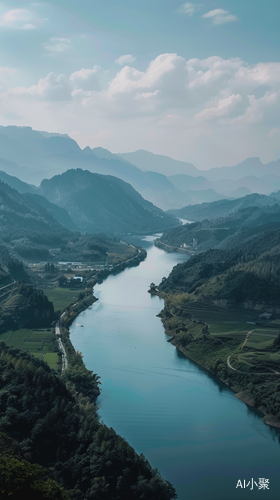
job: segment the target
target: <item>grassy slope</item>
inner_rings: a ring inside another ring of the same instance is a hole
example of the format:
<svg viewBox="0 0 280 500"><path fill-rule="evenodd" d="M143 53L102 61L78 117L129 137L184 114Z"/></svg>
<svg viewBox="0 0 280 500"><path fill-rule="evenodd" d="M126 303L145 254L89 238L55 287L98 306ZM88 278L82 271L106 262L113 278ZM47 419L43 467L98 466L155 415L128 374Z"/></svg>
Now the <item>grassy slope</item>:
<svg viewBox="0 0 280 500"><path fill-rule="evenodd" d="M45 361L50 367L57 371L61 371L61 361L57 351L58 351L57 343L53 329L42 329L38 330L34 329L21 329L15 331L11 330L1 334L0 337L0 341L4 341L9 346L19 348L27 351L38 359Z"/></svg>
<svg viewBox="0 0 280 500"><path fill-rule="evenodd" d="M188 357L209 370L233 389L239 398L245 402L260 409L264 415L264 422L280 427L280 347L278 338L280 327L280 321L263 321L259 318L260 312L253 310L236 309L226 310L221 307L190 301L190 297L186 294L164 294L160 294L165 300L165 307L161 314L161 318L165 327L166 333L171 336L172 343L177 347Z"/></svg>
<svg viewBox="0 0 280 500"><path fill-rule="evenodd" d="M43 289L44 293L48 298L53 303L55 311L63 311L67 307L77 301L80 293L83 290L79 289L76 290L67 288L56 287L49 289Z"/></svg>

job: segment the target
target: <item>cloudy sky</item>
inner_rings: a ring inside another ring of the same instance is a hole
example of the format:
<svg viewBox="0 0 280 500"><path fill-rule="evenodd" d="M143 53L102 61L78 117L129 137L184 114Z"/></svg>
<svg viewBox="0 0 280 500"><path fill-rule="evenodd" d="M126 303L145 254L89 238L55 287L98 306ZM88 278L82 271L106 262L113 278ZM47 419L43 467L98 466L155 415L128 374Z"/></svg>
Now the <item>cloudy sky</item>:
<svg viewBox="0 0 280 500"><path fill-rule="evenodd" d="M264 163L280 157L280 69L279 30L280 0L235 0L191 2L183 3L173 0L57 0L30 2L9 0L6 4L0 2L0 109L2 125L28 125L38 130L67 133L82 146L101 146L118 153L143 149L191 162L200 168L235 164L250 156L259 156Z"/></svg>

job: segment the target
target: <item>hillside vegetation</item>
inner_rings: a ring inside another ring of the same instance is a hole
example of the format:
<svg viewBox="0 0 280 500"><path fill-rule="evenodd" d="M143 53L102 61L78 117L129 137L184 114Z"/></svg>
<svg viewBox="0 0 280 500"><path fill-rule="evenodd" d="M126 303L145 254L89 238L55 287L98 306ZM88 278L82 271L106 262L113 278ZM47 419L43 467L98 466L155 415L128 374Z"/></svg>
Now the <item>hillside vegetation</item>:
<svg viewBox="0 0 280 500"><path fill-rule="evenodd" d="M168 211L180 218L182 218L191 221L202 221L206 219L213 219L221 216L225 217L237 212L241 209L245 209L249 207L261 207L279 204L280 198L280 191L276 193L272 192L269 196L258 194L250 194L241 198L229 200L225 199L208 203L195 204L186 206L180 209L174 209Z"/></svg>
<svg viewBox="0 0 280 500"><path fill-rule="evenodd" d="M177 251L194 253L216 248L225 249L229 249L234 248L254 237L267 231L276 229L280 227L280 204L275 204L262 207L254 206L240 209L226 216L221 216L214 218L183 225L183 226L164 232L162 236L156 240L156 245L168 251Z"/></svg>
<svg viewBox="0 0 280 500"><path fill-rule="evenodd" d="M25 474L30 469L32 478L34 470L44 476L42 469L36 468L35 463L44 467L47 475L66 489L73 500L95 499L134 500L168 500L176 497L174 489L167 481L162 480L158 472L152 469L143 456L137 455L127 442L106 426L99 423L96 414L96 408L88 398L76 392L75 387L70 381L66 383L42 362L18 350L7 347L1 342L0 357L0 388L2 396L0 410L0 431L15 436L18 446L18 455L12 463L11 455L5 463L0 460L0 477L7 473L8 467L14 466L14 480L17 479L17 463L21 462ZM66 494L52 481L53 491L59 494L50 498L67 498ZM29 461L24 462L23 457Z"/></svg>
<svg viewBox="0 0 280 500"><path fill-rule="evenodd" d="M31 285L17 282L13 287L8 297L0 304L0 333L8 329L28 328L44 326L49 326L55 318L53 304L48 299L42 291L35 288Z"/></svg>
<svg viewBox="0 0 280 500"><path fill-rule="evenodd" d="M23 264L18 262L21 258L27 261L78 261L105 264L108 258L108 254L115 254L123 257L125 253L125 247L130 248L127 244L121 243L117 237L110 237L103 233L95 234L83 234L69 230L76 227L66 210L51 203L40 195L21 194L4 183L0 181L0 196L1 200L0 213L0 227L3 244L0 249L0 260L2 264L2 275L0 275L0 283L7 284L9 279L5 275L5 264L15 281L19 278L30 282L30 278L24 271ZM157 227L157 223L153 222L156 217L148 211L148 218ZM167 217L165 220L177 222L174 218ZM147 211L141 207L145 217ZM160 215L157 219L161 221Z"/></svg>
<svg viewBox="0 0 280 500"><path fill-rule="evenodd" d="M280 267L280 228L258 234L237 246L228 250L214 249L195 255L185 262L174 267L168 278L160 283L159 290L166 292L186 292L190 294L193 300L224 301L230 304L239 304L249 302L261 304L277 309L280 305L280 289L279 285Z"/></svg>
<svg viewBox="0 0 280 500"><path fill-rule="evenodd" d="M187 293L177 292L166 294L161 292L160 296L165 300L165 308L160 314L166 332L170 337L170 342L179 349L188 357L214 374L229 386L241 400L251 406L258 408L264 414L263 421L280 428L280 320L267 317L263 318L258 310L239 308L235 306L226 309L211 302L193 301Z"/></svg>
<svg viewBox="0 0 280 500"><path fill-rule="evenodd" d="M179 224L178 220L172 215L168 215L151 203L147 201L129 184L113 176L104 176L79 169L68 171L49 180L44 180L41 184L40 191L49 201L65 208L81 231L86 231L91 233L102 232L117 234L122 233L146 233L160 231Z"/></svg>
<svg viewBox="0 0 280 500"><path fill-rule="evenodd" d="M227 216L193 223L165 233L156 243L160 246L191 253L187 246L188 242L193 254L187 261L174 267L169 276L163 279L159 286L151 286L151 293L158 293L165 301L165 307L161 314L166 331L171 337L170 341L192 359L209 370L230 386L241 400L261 410L266 423L280 427L280 254L280 205L261 207L250 207L239 210ZM192 239L196 240L197 248L191 247Z"/></svg>

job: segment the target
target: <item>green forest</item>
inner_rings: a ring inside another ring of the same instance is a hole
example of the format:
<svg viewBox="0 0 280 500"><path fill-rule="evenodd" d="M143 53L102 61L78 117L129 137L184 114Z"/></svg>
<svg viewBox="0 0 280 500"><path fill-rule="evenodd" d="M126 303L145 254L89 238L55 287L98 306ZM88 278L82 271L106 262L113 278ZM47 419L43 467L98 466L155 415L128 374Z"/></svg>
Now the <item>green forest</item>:
<svg viewBox="0 0 280 500"><path fill-rule="evenodd" d="M83 271L84 281L78 288L64 279L62 287L58 287L59 278L63 275L56 264L48 261L40 271L50 278L43 280L47 287L43 292L32 283L35 276L32 265L20 260L21 249L19 241L12 238L0 247L0 445L1 449L0 468L0 480L1 498L24 498L48 500L108 500L137 500L171 500L177 497L173 486L162 478L157 470L153 469L143 455L138 455L129 444L114 431L98 421L96 399L100 392L100 377L85 367L80 353L76 352L69 339L69 327L75 317L96 300L92 293L92 287L97 281L101 282L111 273L118 273L128 266L138 265L146 256L146 252L104 235L84 235L69 232L64 240L64 234L57 231L57 237L60 241L59 254L69 257L103 261L108 258L108 249L111 253L111 268L102 266L99 271L93 270ZM67 353L68 367L64 371L55 331L55 326L64 310L63 316L60 320L60 336ZM36 232L25 230L26 246L31 245ZM39 232L35 249L44 242L43 234ZM69 276L73 276L73 271L68 269ZM30 261L33 257L27 252ZM51 302L55 299L56 308ZM55 288L49 288L51 283Z"/></svg>
<svg viewBox="0 0 280 500"><path fill-rule="evenodd" d="M228 385L242 401L261 410L267 423L280 427L280 316L280 231L272 219L279 214L271 207L267 210L250 208L236 213L228 217L203 221L167 232L160 238L160 242L178 243L196 230L201 242L202 234L210 240L209 233L224 235L224 244L215 246L203 252L197 251L185 262L174 267L169 276L152 290L165 300L165 307L161 314L161 318L172 343L188 357L206 368ZM242 219L245 223L240 229ZM265 219L271 223L266 226ZM225 227L222 231L219 225Z"/></svg>
<svg viewBox="0 0 280 500"><path fill-rule="evenodd" d="M214 249L195 255L185 262L174 267L168 278L159 285L159 290L166 292L186 292L190 294L193 300L219 301L223 300L232 305L244 303L249 301L255 304L262 303L275 309L280 305L280 288L279 284L280 266L279 252L280 248L280 230L265 232L230 250L224 250Z"/></svg>
<svg viewBox="0 0 280 500"><path fill-rule="evenodd" d="M6 498L19 498L19 491L34 494L29 498L35 498L34 491L42 498L98 499L161 500L176 498L174 488L160 477L159 473L150 466L143 456L138 456L126 441L116 434L114 430L99 423L96 414L96 406L86 395L77 390L78 370L64 378L55 373L43 362L36 359L30 355L0 343L0 431L5 434L6 449L0 460L0 474L1 488Z"/></svg>

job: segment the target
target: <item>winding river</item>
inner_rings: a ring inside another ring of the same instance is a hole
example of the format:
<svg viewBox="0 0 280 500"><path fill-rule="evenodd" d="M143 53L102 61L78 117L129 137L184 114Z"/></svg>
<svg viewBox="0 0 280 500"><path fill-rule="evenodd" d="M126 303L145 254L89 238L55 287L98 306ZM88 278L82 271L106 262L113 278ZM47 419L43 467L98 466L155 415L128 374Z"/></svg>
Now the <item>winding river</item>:
<svg viewBox="0 0 280 500"><path fill-rule="evenodd" d="M132 445L138 453L143 453L152 465L175 486L179 500L233 500L242 498L276 500L280 497L280 432L264 424L259 413L238 400L230 389L205 370L186 358L168 342L161 322L157 315L163 307L163 301L146 293L151 282L159 283L163 276L167 276L175 264L186 259L187 255L169 254L153 246L153 237L133 241L147 250L147 259L137 267L128 269L115 276L109 276L103 284L97 286L94 293L100 299L77 318L71 329L71 340L75 348L83 353L86 367L102 377L101 395L98 400L100 418L107 426L112 427ZM260 478L269 479L269 489L259 490Z"/></svg>

